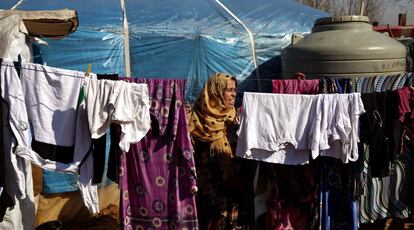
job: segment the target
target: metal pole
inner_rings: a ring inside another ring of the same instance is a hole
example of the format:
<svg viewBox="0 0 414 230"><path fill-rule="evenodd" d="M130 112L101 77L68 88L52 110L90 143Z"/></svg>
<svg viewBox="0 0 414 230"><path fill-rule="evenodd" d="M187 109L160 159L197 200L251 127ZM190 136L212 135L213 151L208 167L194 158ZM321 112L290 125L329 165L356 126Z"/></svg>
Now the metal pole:
<svg viewBox="0 0 414 230"><path fill-rule="evenodd" d="M249 36L250 44L252 52L253 60L253 65L254 63L256 77L259 91L261 91L261 88L260 75L257 61L256 52L254 41L254 36L253 34L247 26L232 12L219 0L216 0L217 3L227 12L239 23L242 25L242 26L247 32Z"/></svg>
<svg viewBox="0 0 414 230"><path fill-rule="evenodd" d="M127 17L126 12L125 2L124 0L120 0L121 6L123 12L123 16L124 40L124 50L125 72L125 76L127 77L131 77L131 71L130 54L129 35L129 30Z"/></svg>
<svg viewBox="0 0 414 230"><path fill-rule="evenodd" d="M360 16L363 16L365 12L365 0L361 0L360 9Z"/></svg>

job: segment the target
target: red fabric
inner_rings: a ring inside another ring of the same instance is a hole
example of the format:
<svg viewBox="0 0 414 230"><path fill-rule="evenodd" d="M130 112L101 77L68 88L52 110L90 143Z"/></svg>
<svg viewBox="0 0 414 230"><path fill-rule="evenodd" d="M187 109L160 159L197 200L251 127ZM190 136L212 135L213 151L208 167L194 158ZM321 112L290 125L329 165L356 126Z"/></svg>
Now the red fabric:
<svg viewBox="0 0 414 230"><path fill-rule="evenodd" d="M316 80L272 80L272 85L273 93L286 94L317 94L319 90L319 79L314 79Z"/></svg>
<svg viewBox="0 0 414 230"><path fill-rule="evenodd" d="M397 90L398 98L398 115L399 119L402 123L403 127L403 133L409 137L411 141L414 141L414 89L410 87L404 87L404 88Z"/></svg>
<svg viewBox="0 0 414 230"><path fill-rule="evenodd" d="M389 26L389 28L388 30L388 26L375 26L373 27L374 31L381 32L379 33L389 32L390 29L392 33L393 34L389 36L398 37L404 36L405 37L410 37L414 38L414 25L410 25L408 26Z"/></svg>
<svg viewBox="0 0 414 230"><path fill-rule="evenodd" d="M268 214L267 221L268 219L267 227L272 230L305 230L309 229L310 221L309 217L304 213L300 206L294 204L288 203L283 202L280 196L279 191L278 184L272 183L271 197L268 202Z"/></svg>

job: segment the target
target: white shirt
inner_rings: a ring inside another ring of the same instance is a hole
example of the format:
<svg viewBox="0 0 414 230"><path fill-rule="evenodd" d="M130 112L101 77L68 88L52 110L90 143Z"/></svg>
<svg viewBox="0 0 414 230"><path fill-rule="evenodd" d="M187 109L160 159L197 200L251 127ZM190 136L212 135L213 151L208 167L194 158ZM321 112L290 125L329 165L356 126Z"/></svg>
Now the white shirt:
<svg viewBox="0 0 414 230"><path fill-rule="evenodd" d="M137 143L144 137L151 127L150 113L149 111L150 105L148 93L148 86L145 84L130 83L122 81L102 80L97 80L91 79L88 83L86 98L86 104L90 131L93 138L98 138L105 134L111 123L115 123L121 126L122 131L119 145L122 151L128 152L131 144Z"/></svg>
<svg viewBox="0 0 414 230"><path fill-rule="evenodd" d="M255 93L245 92L243 98L243 111L241 115L241 124L238 133L238 139L236 155L241 157L275 163L295 165L308 163L310 158L309 143L309 136L311 132L312 122L316 117L316 112L317 96L311 95L297 95L262 93Z"/></svg>
<svg viewBox="0 0 414 230"><path fill-rule="evenodd" d="M359 140L359 117L364 111L362 101L359 93L345 94L294 95L289 94L251 93L245 92L243 99L243 111L241 119L241 125L238 132L238 142L236 155L242 157L275 163L296 165L308 163L310 152L313 159L320 155L341 159L345 163L358 160L358 151L357 144Z"/></svg>
<svg viewBox="0 0 414 230"><path fill-rule="evenodd" d="M8 191L13 198L15 196L20 199L24 199L26 195L26 177L32 175L27 175L27 168L31 167L29 162L13 153L12 150L19 146L23 147L30 148L30 132L28 118L24 99L24 95L20 80L14 67L13 61L7 61L3 60L1 68L1 96L8 106L3 108L3 113L9 115L4 117L3 116L5 129L3 133L4 137L5 149L10 149L10 152L5 152L5 165L7 173L6 180L6 184L9 184L13 186L7 186Z"/></svg>
<svg viewBox="0 0 414 230"><path fill-rule="evenodd" d="M92 142L89 130L85 105L84 100L79 100L80 91L85 82L85 74L82 72L49 67L30 63L22 63L21 79L28 113L28 119L32 127L35 139L41 142L54 145L67 146L74 146L74 161L69 164L62 163L42 158L39 154L24 146L18 146L15 153L44 169L65 172L74 174L78 174L78 183L84 203L91 213L95 213L99 212L99 202L97 190L97 185L92 185L93 169L93 161L92 154L87 155L89 151ZM97 77L91 73L90 77ZM82 165L80 165L83 160L85 160Z"/></svg>
<svg viewBox="0 0 414 230"><path fill-rule="evenodd" d="M7 61L3 60L1 68L1 96L8 106L3 106L3 117L4 121L3 126L4 147L5 169L7 173L5 180L7 191L15 203L14 207L7 209L3 220L0 224L0 229L34 229L35 209L31 166L30 162L12 152L17 147L23 147L30 148L30 132L23 93L21 83L12 61ZM9 116L4 116L6 114Z"/></svg>
<svg viewBox="0 0 414 230"><path fill-rule="evenodd" d="M316 141L319 141L317 145L311 147L312 151L312 158L315 159L318 155L331 157L341 159L343 163L347 163L350 161L356 161L358 158L358 149L357 144L359 141L359 116L365 112L360 93L352 93L348 94L319 94L318 104L316 109L321 112L315 121L315 126L314 133Z"/></svg>
<svg viewBox="0 0 414 230"><path fill-rule="evenodd" d="M84 82L85 74L82 72L49 67L37 64L27 63L22 63L22 77L23 89L26 94L26 103L28 112L33 130L33 134L35 139L40 142L61 146L73 146L75 142L75 135L76 129L74 128L76 123L79 94L81 87Z"/></svg>

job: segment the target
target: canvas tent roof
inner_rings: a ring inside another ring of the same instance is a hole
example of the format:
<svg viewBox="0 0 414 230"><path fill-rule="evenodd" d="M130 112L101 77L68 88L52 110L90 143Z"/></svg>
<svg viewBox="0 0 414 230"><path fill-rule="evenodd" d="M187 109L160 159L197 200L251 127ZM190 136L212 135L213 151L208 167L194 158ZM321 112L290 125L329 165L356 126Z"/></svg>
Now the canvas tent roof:
<svg viewBox="0 0 414 230"><path fill-rule="evenodd" d="M22 18L29 35L39 37L61 38L75 31L78 25L78 20L77 16L76 11L67 9L61 9L63 10L45 11L30 11L10 10L6 10L0 11L0 19L11 15L19 14Z"/></svg>

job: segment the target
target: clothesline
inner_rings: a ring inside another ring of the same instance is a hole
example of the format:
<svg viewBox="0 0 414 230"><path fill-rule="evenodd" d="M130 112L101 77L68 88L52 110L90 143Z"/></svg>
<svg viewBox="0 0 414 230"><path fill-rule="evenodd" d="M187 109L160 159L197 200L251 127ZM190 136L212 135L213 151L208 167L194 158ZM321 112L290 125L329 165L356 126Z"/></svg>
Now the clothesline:
<svg viewBox="0 0 414 230"><path fill-rule="evenodd" d="M19 68L33 71L37 71L47 73L57 73L55 72L51 72L43 70L38 70L30 68L21 67ZM68 74L59 73L59 75L67 76L69 77L82 78L84 77L79 77L78 75L74 75ZM7 64L3 64L2 62L1 66L15 67L17 66ZM48 66L48 67L55 68L64 69L64 68ZM74 71L81 72L83 71L75 70L71 70ZM143 78L141 77L132 77L135 78ZM269 81L272 79L262 79L265 80L269 80ZM32 64L37 64L35 63L34 63ZM42 65L40 64L39 64L37 65ZM109 74L107 73L106 73L104 74ZM121 75L120 77L122 77ZM143 79L145 79L144 77Z"/></svg>
<svg viewBox="0 0 414 230"><path fill-rule="evenodd" d="M245 79L240 82L243 82L257 81L266 82L270 82L274 80L296 80L294 79ZM83 78L76 75L65 74L59 73L60 75L72 77L81 78ZM23 69L35 71L40 71L40 70L33 69L29 68L21 67L21 69ZM1 65L3 66L14 67L16 66L5 64L2 63ZM50 72L43 70L41 71L43 72L49 73L53 73L55 72ZM314 80L312 79L303 79L306 80ZM54 68L59 68L57 67L51 67ZM76 71L78 70L73 70ZM81 72L83 71L78 71ZM41 65L40 63L39 65Z"/></svg>
<svg viewBox="0 0 414 230"><path fill-rule="evenodd" d="M49 73L57 73L55 72L50 72L43 70L39 71L41 70L38 70L29 68L21 67L19 68L29 70L42 72ZM84 77L80 77L76 75L67 74L59 73L59 75L61 75L65 76L78 78L82 79ZM15 67L14 65L2 64L0 65L2 66ZM80 70L79 72L81 72Z"/></svg>
<svg viewBox="0 0 414 230"><path fill-rule="evenodd" d="M274 80L313 80L317 80L320 78L316 78L312 79L245 79L241 81L240 80L240 84L246 82L250 82L254 81L259 82L271 82ZM79 77L78 75L74 75L70 74L59 73L60 75L65 76L78 78L82 79L84 77ZM33 71L41 71L39 70L33 69L31 68L21 67L19 68ZM15 66L1 63L1 66L15 67ZM43 72L50 73L56 73L54 72L49 72L44 70L40 70ZM354 78L356 79L354 80L366 78L365 77L361 77L359 78ZM414 81L412 81L410 85L410 86L414 85ZM187 85L186 89L191 88L189 87L191 86ZM321 77L321 79L324 78L331 78L329 77ZM343 79L350 79L352 78L348 78L344 77ZM81 72L83 71L73 70L76 71ZM58 68L56 67L51 67L54 68ZM332 78L330 79L334 79L336 78ZM41 65L40 63L39 65ZM356 84L355 85L356 87Z"/></svg>
<svg viewBox="0 0 414 230"><path fill-rule="evenodd" d="M44 70L40 70L29 68L24 67L20 67L20 69L31 70L31 71L47 73L51 73L55 74L57 72L52 72ZM85 77L80 77L77 75L69 74L59 73L59 75L70 77L79 78L79 79L83 79ZM2 63L1 65L4 66L12 67L16 67L17 66L5 64ZM145 79L147 78L143 78L139 77L136 79ZM77 70L73 70L73 71L82 72L82 71ZM57 68L55 67L50 67L53 68ZM103 74L104 75L107 73Z"/></svg>

